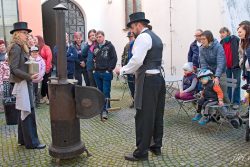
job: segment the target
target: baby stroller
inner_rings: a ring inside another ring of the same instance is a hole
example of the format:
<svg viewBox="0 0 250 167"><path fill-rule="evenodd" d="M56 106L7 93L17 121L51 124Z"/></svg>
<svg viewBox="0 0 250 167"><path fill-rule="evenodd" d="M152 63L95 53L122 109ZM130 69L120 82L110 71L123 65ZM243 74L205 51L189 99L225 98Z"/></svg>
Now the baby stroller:
<svg viewBox="0 0 250 167"><path fill-rule="evenodd" d="M246 122L246 127L245 136L245 140L248 141L249 141L250 137L250 131L249 122L249 118Z"/></svg>
<svg viewBox="0 0 250 167"><path fill-rule="evenodd" d="M250 106L248 106L247 113L246 113L243 115L242 116L243 119L245 124L246 124L245 129L245 140L248 142L250 139L250 118L249 114ZM249 104L250 97L249 96L250 92L249 85L247 84L241 87L243 88L241 89L246 90L245 100L244 98L243 102L245 103L247 102Z"/></svg>

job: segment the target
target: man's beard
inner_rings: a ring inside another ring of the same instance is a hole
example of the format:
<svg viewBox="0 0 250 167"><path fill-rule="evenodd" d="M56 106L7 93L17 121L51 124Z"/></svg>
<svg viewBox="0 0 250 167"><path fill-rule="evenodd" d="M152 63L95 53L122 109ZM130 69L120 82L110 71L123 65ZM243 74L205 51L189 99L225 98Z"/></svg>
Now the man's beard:
<svg viewBox="0 0 250 167"><path fill-rule="evenodd" d="M134 34L135 39L140 35L136 33L135 33Z"/></svg>

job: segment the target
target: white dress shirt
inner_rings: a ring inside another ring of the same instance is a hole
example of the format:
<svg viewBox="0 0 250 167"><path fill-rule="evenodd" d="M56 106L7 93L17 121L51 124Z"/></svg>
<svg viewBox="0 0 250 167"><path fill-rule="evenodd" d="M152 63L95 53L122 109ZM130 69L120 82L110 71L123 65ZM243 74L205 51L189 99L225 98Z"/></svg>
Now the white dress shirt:
<svg viewBox="0 0 250 167"><path fill-rule="evenodd" d="M120 73L121 75L126 74L132 74L136 72L143 64L143 62L147 54L148 50L150 50L152 47L152 40L151 36L147 33L142 33L148 29L149 28L144 28L135 40L132 50L132 54L133 54L132 58L129 60L128 64L124 66L120 69ZM156 74L161 72L157 69L152 69L154 70L147 70L146 73L149 74Z"/></svg>

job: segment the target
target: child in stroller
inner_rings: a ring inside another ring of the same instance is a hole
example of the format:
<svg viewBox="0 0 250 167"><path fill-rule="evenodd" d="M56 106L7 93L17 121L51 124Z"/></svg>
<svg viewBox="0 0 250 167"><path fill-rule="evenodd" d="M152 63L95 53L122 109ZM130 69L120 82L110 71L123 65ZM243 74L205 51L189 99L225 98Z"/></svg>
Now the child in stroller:
<svg viewBox="0 0 250 167"><path fill-rule="evenodd" d="M230 109L229 105L224 105L223 100L223 93L221 88L220 85L216 85L215 86L213 78L214 79L212 71L204 69L198 73L198 78L202 84L203 88L202 90L201 97L198 101L198 106L197 113L193 119L191 120L194 121L199 121L198 123L201 125L206 125L210 120L214 120L216 116L216 122L218 121L221 116L227 119L234 128L237 128L241 126L242 122L241 118L239 116L238 111ZM210 113L210 107L216 105L222 106L217 109L221 112L217 113L216 114L214 118L214 113ZM202 108L204 109L203 114L202 116L201 112ZM213 117L210 116L213 115Z"/></svg>
<svg viewBox="0 0 250 167"><path fill-rule="evenodd" d="M209 107L213 105L220 104L218 105L222 106L224 105L223 100L223 93L219 85L215 85L213 79L213 75L212 71L208 70L201 70L198 74L198 79L200 79L201 84L202 82L203 89L201 93L201 97L198 101L198 104L197 113L193 119L191 120L194 121L199 121L198 123L201 125L205 125L210 121L209 116ZM204 109L203 114L202 116L201 112L202 108Z"/></svg>

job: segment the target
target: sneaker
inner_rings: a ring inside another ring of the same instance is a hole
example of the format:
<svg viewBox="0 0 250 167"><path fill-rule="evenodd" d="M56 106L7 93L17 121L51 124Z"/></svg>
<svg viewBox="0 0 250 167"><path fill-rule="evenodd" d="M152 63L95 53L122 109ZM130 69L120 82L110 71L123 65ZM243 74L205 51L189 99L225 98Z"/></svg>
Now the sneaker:
<svg viewBox="0 0 250 167"><path fill-rule="evenodd" d="M42 97L44 98L40 99L40 104L42 104L46 103L46 97Z"/></svg>
<svg viewBox="0 0 250 167"><path fill-rule="evenodd" d="M103 119L107 120L108 119L108 115L107 111L103 111L102 116Z"/></svg>
<svg viewBox="0 0 250 167"><path fill-rule="evenodd" d="M47 99L45 100L47 105L51 104L49 103L49 99Z"/></svg>
<svg viewBox="0 0 250 167"><path fill-rule="evenodd" d="M248 84L246 84L241 87L243 90L249 90L250 89L250 85Z"/></svg>
<svg viewBox="0 0 250 167"><path fill-rule="evenodd" d="M209 117L207 116L203 116L198 123L203 126L204 125L206 125L209 121Z"/></svg>
<svg viewBox="0 0 250 167"><path fill-rule="evenodd" d="M193 122L198 121L202 118L202 114L198 113L197 113L193 119L192 117L192 120Z"/></svg>
<svg viewBox="0 0 250 167"><path fill-rule="evenodd" d="M235 110L239 109L240 106L237 104L233 104L233 107L231 107Z"/></svg>

